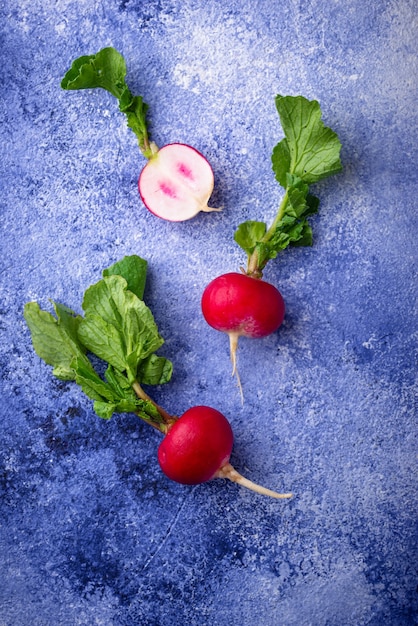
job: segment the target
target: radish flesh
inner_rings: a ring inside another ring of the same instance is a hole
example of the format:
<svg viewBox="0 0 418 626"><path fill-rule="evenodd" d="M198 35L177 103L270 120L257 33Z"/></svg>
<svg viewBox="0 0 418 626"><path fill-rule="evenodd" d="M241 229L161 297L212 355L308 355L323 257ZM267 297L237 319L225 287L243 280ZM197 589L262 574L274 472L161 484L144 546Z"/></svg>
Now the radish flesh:
<svg viewBox="0 0 418 626"><path fill-rule="evenodd" d="M203 155L194 148L185 144L173 143L165 146L155 152L141 172L138 182L139 193L144 204L155 216L171 221L183 221L192 218L201 211L206 212L216 210L207 206L214 187L214 177L212 168Z"/></svg>
<svg viewBox="0 0 418 626"><path fill-rule="evenodd" d="M260 494L276 498L292 498L292 493L281 494L256 484L239 474L229 462L233 444L233 432L228 420L218 410L205 406L194 406L188 410L176 421L168 425L166 435L158 448L158 458L161 469L167 477L179 483L191 485L203 483L215 478L226 478Z"/></svg>
<svg viewBox="0 0 418 626"><path fill-rule="evenodd" d="M230 340L230 351L233 368L233 375L236 375L241 390L241 386L237 368L237 360L236 356L239 337L259 338L267 336L276 331L283 322L285 313L285 304L282 296L276 287L266 281L242 273L232 272L217 277L207 286L202 295L201 306L203 315L207 323L216 330L227 333Z"/></svg>

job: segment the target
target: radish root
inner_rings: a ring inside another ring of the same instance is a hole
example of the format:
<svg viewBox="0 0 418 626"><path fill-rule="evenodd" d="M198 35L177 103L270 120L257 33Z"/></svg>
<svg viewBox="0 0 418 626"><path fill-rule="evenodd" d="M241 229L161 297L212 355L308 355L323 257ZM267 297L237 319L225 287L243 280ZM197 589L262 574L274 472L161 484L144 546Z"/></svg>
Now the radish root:
<svg viewBox="0 0 418 626"><path fill-rule="evenodd" d="M210 207L207 205L201 209L204 212L220 212L224 209L221 207L217 208L213 207Z"/></svg>
<svg viewBox="0 0 418 626"><path fill-rule="evenodd" d="M242 486L260 494L272 497L278 499L285 499L293 497L293 493L287 493L281 494L259 485L251 481L243 476L238 472L235 469L230 463L225 463L217 472L214 477L217 478L223 478L228 479L241 485Z"/></svg>
<svg viewBox="0 0 418 626"><path fill-rule="evenodd" d="M233 367L232 372L232 376L235 376L236 378L240 394L242 405L244 405L244 396L241 382L237 367L237 351L239 335L238 333L231 332L227 334L229 334L230 346L230 356Z"/></svg>

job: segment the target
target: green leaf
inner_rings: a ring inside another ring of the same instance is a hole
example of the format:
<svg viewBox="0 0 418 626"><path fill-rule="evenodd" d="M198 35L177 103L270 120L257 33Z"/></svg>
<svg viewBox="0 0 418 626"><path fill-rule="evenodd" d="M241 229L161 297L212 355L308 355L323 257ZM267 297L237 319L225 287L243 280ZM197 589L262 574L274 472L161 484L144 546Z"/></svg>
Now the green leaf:
<svg viewBox="0 0 418 626"><path fill-rule="evenodd" d="M65 380L75 380L75 373L73 365L74 358L85 359L85 349L81 344L77 335L77 331L82 318L66 307L53 302L56 318L49 312L41 310L38 304L34 302L28 302L24 308L24 318L30 330L33 346L38 356L54 368L53 372L56 377Z"/></svg>
<svg viewBox="0 0 418 626"><path fill-rule="evenodd" d="M121 371L127 370L126 357L126 350L121 332L114 326L103 319L100 315L90 314L85 317L82 321L79 328L79 337L88 350Z"/></svg>
<svg viewBox="0 0 418 626"><path fill-rule="evenodd" d="M165 418L141 389L139 383L154 385L168 382L172 373L172 362L153 354L163 343L151 312L140 298L143 294L146 276L147 262L134 255L126 257L103 272L104 278L86 290L83 302L84 318L61 304L53 303L56 316L41 310L37 303L31 302L25 305L24 316L30 330L35 351L47 363L54 367L53 373L56 377L68 380L74 380L94 403L94 410L102 419L110 419L113 413L132 412L164 432ZM109 364L103 377L99 376L87 354L88 350Z"/></svg>
<svg viewBox="0 0 418 626"><path fill-rule="evenodd" d="M148 109L141 96L133 96L125 80L127 70L124 58L114 47L107 47L92 55L82 56L74 60L70 68L66 73L61 82L61 87L66 90L102 88L109 92L118 99L120 111L126 114L128 127L136 134L140 149L148 159L151 154L146 116Z"/></svg>
<svg viewBox="0 0 418 626"><path fill-rule="evenodd" d="M138 380L141 384L152 385L158 385L167 383L171 379L173 368L172 364L168 359L152 354L140 364L138 371Z"/></svg>
<svg viewBox="0 0 418 626"><path fill-rule="evenodd" d="M126 256L102 272L103 277L114 275L122 276L127 281L127 289L136 295L142 301L145 288L148 262L136 255L132 255L130 256Z"/></svg>
<svg viewBox="0 0 418 626"><path fill-rule="evenodd" d="M257 255L258 262L257 264L259 269L263 269L268 261L276 257L278 252L278 248L276 251L270 242L259 242L256 246L253 254Z"/></svg>
<svg viewBox="0 0 418 626"><path fill-rule="evenodd" d="M147 421L162 422L162 419L154 405L150 402L137 397L125 375L117 371L110 365L105 372L105 380L102 380L92 367L90 363L86 366L84 362L75 362L76 376L76 381L81 387L84 393L94 401L94 409L97 415L104 419L110 419L114 413L125 413L134 412Z"/></svg>
<svg viewBox="0 0 418 626"><path fill-rule="evenodd" d="M127 355L135 355L138 362L145 359L163 345L164 341L160 335L152 314L149 308L140 300L134 296L130 298L130 292L126 292L126 309L123 321L123 328Z"/></svg>
<svg viewBox="0 0 418 626"><path fill-rule="evenodd" d="M115 367L118 371L126 371L131 385L136 378L139 364L159 348L163 343L151 312L147 306L133 293L127 289L127 281L119 275L112 275L104 278L86 291L82 305L85 315L79 326L78 334L83 344L92 352Z"/></svg>
<svg viewBox="0 0 418 626"><path fill-rule="evenodd" d="M283 188L287 189L287 177L290 171L291 163L291 157L289 149L287 140L283 139L273 148L272 157L272 161L273 171L275 172L276 178Z"/></svg>
<svg viewBox="0 0 418 626"><path fill-rule="evenodd" d="M136 398L136 394L134 392L129 382L124 374L109 365L106 370L104 376L106 380L112 388L117 398L132 397Z"/></svg>
<svg viewBox="0 0 418 626"><path fill-rule="evenodd" d="M297 238L293 238L290 243L295 246L312 246L313 240L312 228L306 220L302 225Z"/></svg>
<svg viewBox="0 0 418 626"><path fill-rule="evenodd" d="M86 56L82 56L74 60L70 68L61 81L61 87L66 90L72 90L94 88L103 88L119 99L122 95L126 88L125 78L126 74L126 64L124 58L118 51L111 47L108 47L101 50L96 54Z"/></svg>
<svg viewBox="0 0 418 626"><path fill-rule="evenodd" d="M341 144L336 133L324 125L321 119L321 108L316 100L310 101L301 96L285 96L277 95L276 104L285 136L274 148L272 154L272 166L277 180L286 191L274 220L267 230L260 227L261 222L246 222L240 225L235 234L235 240L248 254L247 274L260 277L267 262L276 257L279 252L290 245L312 245L312 230L306 219L318 210L319 199L309 193L309 185L338 172L342 169L340 158Z"/></svg>
<svg viewBox="0 0 418 626"><path fill-rule="evenodd" d="M300 181L295 186L288 188L288 204L285 209L285 214L290 215L297 218L304 216L307 208L308 185Z"/></svg>
<svg viewBox="0 0 418 626"><path fill-rule="evenodd" d="M306 197L306 208L303 215L306 217L314 214L318 212L319 206L320 203L319 198L312 194L308 193Z"/></svg>
<svg viewBox="0 0 418 626"><path fill-rule="evenodd" d="M108 420L112 417L114 413L135 413L147 421L154 421L147 411L148 406L143 408L145 404L144 401L138 400L137 402L133 402L126 400L121 400L115 403L103 401L98 401L96 400L93 405L94 411L100 418ZM151 403L146 403L151 405Z"/></svg>
<svg viewBox="0 0 418 626"><path fill-rule="evenodd" d="M305 226L308 226L307 222L298 220L289 216L285 216L278 224L276 230L268 244L276 251L276 253L285 248L292 243L300 242L302 239L306 237Z"/></svg>
<svg viewBox="0 0 418 626"><path fill-rule="evenodd" d="M290 245L307 246L312 245L312 230L308 223L306 218L317 211L319 204L319 199L308 193L308 185L299 180L294 180L294 186L287 190L287 196L284 201L281 213L281 217L275 222L275 226L270 235L268 242L271 250L269 254L277 253Z"/></svg>
<svg viewBox="0 0 418 626"><path fill-rule="evenodd" d="M321 119L321 111L319 103L315 100L310 101L301 96L285 96L277 95L276 100L276 106L279 114L285 137L273 150L272 161L273 169L280 184L285 188L287 187L286 173L289 173L296 176L309 185L342 170L340 155L341 144L336 133L324 125Z"/></svg>
<svg viewBox="0 0 418 626"><path fill-rule="evenodd" d="M105 419L110 419L113 413L125 413L134 412L144 420L155 423L163 423L163 419L152 402L138 398L130 385L126 376L109 366L105 373L105 378L113 395L113 399L107 400L97 400L94 405L94 409L97 414Z"/></svg>
<svg viewBox="0 0 418 626"><path fill-rule="evenodd" d="M141 96L133 96L129 101L129 103L125 103L120 100L119 105L120 111L126 114L128 127L133 131L138 138L140 147L142 146L142 138L147 138L148 134L147 118L148 106L143 100ZM147 145L142 148L148 158L149 158L147 150L150 148Z"/></svg>
<svg viewBox="0 0 418 626"><path fill-rule="evenodd" d="M101 418L107 420L111 419L116 408L116 405L106 402L95 400L93 406L94 410L97 415Z"/></svg>
<svg viewBox="0 0 418 626"><path fill-rule="evenodd" d="M277 218L267 233L264 224L259 222L246 222L240 225L236 233L235 239L249 255L255 255L257 269L262 271L269 260L275 258L280 251L291 245L305 246L312 245L312 231L306 218L317 211L319 203L319 199L308 193L308 185L295 176L287 174L287 182L290 186L287 191Z"/></svg>
<svg viewBox="0 0 418 626"><path fill-rule="evenodd" d="M263 222L251 221L247 221L240 224L234 235L234 239L247 254L251 254L254 250L258 242L262 240L266 232L267 225Z"/></svg>
<svg viewBox="0 0 418 626"><path fill-rule="evenodd" d="M83 391L90 399L100 401L107 400L105 401L113 402L119 399L119 396L109 384L102 380L92 366L90 361L85 362L78 359L74 362L74 366L76 374L75 380L81 387Z"/></svg>

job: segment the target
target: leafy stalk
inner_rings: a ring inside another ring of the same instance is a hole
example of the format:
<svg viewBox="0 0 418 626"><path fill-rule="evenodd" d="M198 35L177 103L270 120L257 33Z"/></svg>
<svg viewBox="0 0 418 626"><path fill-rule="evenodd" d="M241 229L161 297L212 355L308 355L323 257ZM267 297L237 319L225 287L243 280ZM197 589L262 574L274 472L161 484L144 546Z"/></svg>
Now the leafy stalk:
<svg viewBox="0 0 418 626"><path fill-rule="evenodd" d="M290 245L307 246L312 244L312 231L307 219L311 215L317 212L320 200L309 192L309 185L342 170L340 158L341 144L336 133L324 125L321 119L321 111L318 101L310 101L301 96L278 96L276 98L276 106L285 136L275 147L272 154L272 166L278 182L284 188L285 192L275 218L268 229L266 222L246 221L239 226L234 236L235 240L247 254L247 274L260 278L268 261L276 257L279 252Z"/></svg>
<svg viewBox="0 0 418 626"><path fill-rule="evenodd" d="M143 390L142 385L159 385L169 381L172 373L171 361L155 354L163 342L151 312L142 299L145 284L147 263L134 255L123 259L104 271L102 280L88 288L84 295L83 304L84 316L78 315L63 305L53 303L55 315L41 309L36 302L26 303L24 310L24 317L31 332L33 346L39 357L54 368L53 373L57 378L75 381L93 402L95 412L101 418L110 419L113 413L132 412L162 432L166 432L168 426L176 420L153 401ZM103 376L99 375L91 356L96 356L107 365Z"/></svg>
<svg viewBox="0 0 418 626"><path fill-rule="evenodd" d="M143 155L149 159L157 150L156 145L150 141L147 120L148 107L141 96L133 96L125 80L126 72L126 64L122 55L112 47L107 47L92 55L82 56L74 60L70 68L66 73L61 82L61 87L66 90L72 90L98 88L104 89L110 93L118 100L120 111L126 114L128 127L134 132L138 140L139 147Z"/></svg>

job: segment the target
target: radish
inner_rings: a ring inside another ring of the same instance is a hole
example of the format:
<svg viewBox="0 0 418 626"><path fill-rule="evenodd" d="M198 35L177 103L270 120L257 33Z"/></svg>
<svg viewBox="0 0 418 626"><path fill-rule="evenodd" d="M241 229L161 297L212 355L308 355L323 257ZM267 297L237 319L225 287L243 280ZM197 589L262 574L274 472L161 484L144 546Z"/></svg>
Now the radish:
<svg viewBox="0 0 418 626"><path fill-rule="evenodd" d="M276 331L284 320L285 306L281 293L272 285L262 280L264 269L268 262L290 245L312 245L312 231L307 218L318 210L319 199L309 193L309 185L341 170L340 154L341 144L336 133L322 123L319 102L310 101L301 96L283 96L277 95L276 104L285 136L273 149L272 164L276 178L285 191L278 211L269 229L266 223L250 220L240 224L234 235L234 239L247 255L247 267L243 274L233 273L225 274L213 280L204 291L201 302L203 316L210 326L229 335L231 358L242 396L242 388L236 368L236 354L238 338L244 336L257 338L266 336Z"/></svg>
<svg viewBox="0 0 418 626"><path fill-rule="evenodd" d="M214 188L214 178L212 168L206 159L195 149L187 145L176 143L165 146L153 154L139 176L138 185L140 195L144 204L154 215L170 221L182 221L192 218L199 212L217 210L208 207L208 202Z"/></svg>
<svg viewBox="0 0 418 626"><path fill-rule="evenodd" d="M126 63L121 54L112 47L101 49L97 54L76 58L60 83L62 88L68 90L95 88L99 87L108 91L119 100L119 110L127 115L127 123L137 137L140 151L148 161L139 177L138 186L140 196L147 209L160 218L171 221L184 221L192 218L201 211L207 212L219 210L208 206L208 202L214 188L214 178L213 171L209 163L202 154L190 146L179 143L169 144L160 149L149 137L147 118L148 107L140 96L133 96L126 83Z"/></svg>
<svg viewBox="0 0 418 626"><path fill-rule="evenodd" d="M208 324L215 329L227 333L230 341L230 353L233 366L233 373L237 376L238 383L242 393L240 381L236 365L236 355L239 337L259 338L267 336L277 330L283 322L285 313L285 304L282 296L276 287L265 281L242 273L227 273L216 278L207 286L202 295L201 306L204 317Z"/></svg>
<svg viewBox="0 0 418 626"><path fill-rule="evenodd" d="M229 462L233 444L233 433L228 420L217 410L204 406L195 406L184 413L180 418L172 416L144 391L143 385L159 385L169 382L172 372L172 363L156 353L164 342L150 310L143 301L147 264L145 260L133 255L122 259L103 271L103 278L85 291L82 304L84 316L77 315L69 308L53 302L55 316L41 309L36 302L26 303L23 315L31 333L33 346L37 355L53 368L53 375L62 380L74 380L93 402L94 411L101 418L109 420L114 413L133 413L165 436L158 449L158 461L163 472L171 479L183 484L200 484L215 478L226 478L259 493L276 498L290 498L292 494L279 494L249 481L236 471ZM96 368L98 359L102 361L98 372Z"/></svg>
<svg viewBox="0 0 418 626"><path fill-rule="evenodd" d="M215 478L226 478L258 493L276 498L292 498L292 493L280 494L256 484L240 475L229 462L233 444L233 434L230 424L223 414L213 408L205 406L194 406L188 410L176 421L167 427L167 433L158 450L158 460L162 470L171 480L184 484L192 485L203 483Z"/></svg>
<svg viewBox="0 0 418 626"><path fill-rule="evenodd" d="M176 422L167 429L167 434L158 449L158 460L162 470L170 479L185 484L197 484L213 479L219 469L229 462L233 444L233 434L230 424L220 412L212 408L204 406L194 406L187 411Z"/></svg>

